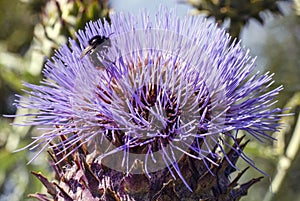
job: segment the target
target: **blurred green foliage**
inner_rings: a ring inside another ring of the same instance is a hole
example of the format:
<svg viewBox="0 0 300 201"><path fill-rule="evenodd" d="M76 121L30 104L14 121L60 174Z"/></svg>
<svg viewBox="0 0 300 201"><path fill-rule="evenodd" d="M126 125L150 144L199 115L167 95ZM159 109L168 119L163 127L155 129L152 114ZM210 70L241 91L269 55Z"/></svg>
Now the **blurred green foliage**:
<svg viewBox="0 0 300 201"><path fill-rule="evenodd" d="M228 31L230 35L236 38L239 38L242 28L247 24L248 24L250 19L254 19L263 25L264 21L260 13L267 10L275 14L281 14L281 10L279 8L278 3L277 5L278 0L187 0L191 5L197 9L199 13L205 14L209 17L213 17L220 25L224 23L226 19L229 20L229 24Z"/></svg>
<svg viewBox="0 0 300 201"><path fill-rule="evenodd" d="M275 85L282 85L286 88L281 93L279 105L284 106L288 101L296 92L300 91L300 47L300 17L295 15L294 13L290 13L283 18L277 19L271 27L269 27L268 36L265 42L264 51L268 59L268 69L273 73L275 73L274 78L276 81Z"/></svg>

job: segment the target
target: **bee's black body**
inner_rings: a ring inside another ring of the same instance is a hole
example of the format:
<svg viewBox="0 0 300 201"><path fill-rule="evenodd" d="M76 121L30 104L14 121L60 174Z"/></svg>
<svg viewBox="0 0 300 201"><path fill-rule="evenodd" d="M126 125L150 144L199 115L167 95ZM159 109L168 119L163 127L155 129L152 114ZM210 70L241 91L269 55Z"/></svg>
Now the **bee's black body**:
<svg viewBox="0 0 300 201"><path fill-rule="evenodd" d="M81 59L86 55L89 53L94 51L99 45L103 45L104 50L105 49L107 48L111 45L110 42L110 38L105 36L95 35L97 36L92 37L88 42L89 45L83 50L80 57ZM103 44L105 43L107 42L107 44Z"/></svg>

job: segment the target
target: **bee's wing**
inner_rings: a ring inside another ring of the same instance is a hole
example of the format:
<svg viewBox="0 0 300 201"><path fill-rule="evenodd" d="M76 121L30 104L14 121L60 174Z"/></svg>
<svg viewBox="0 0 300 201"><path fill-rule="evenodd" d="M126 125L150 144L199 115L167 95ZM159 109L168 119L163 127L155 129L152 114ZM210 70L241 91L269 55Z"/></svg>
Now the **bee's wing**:
<svg viewBox="0 0 300 201"><path fill-rule="evenodd" d="M92 47L94 46L90 46L90 45L86 47L82 52L80 56L80 60L81 59L94 48Z"/></svg>

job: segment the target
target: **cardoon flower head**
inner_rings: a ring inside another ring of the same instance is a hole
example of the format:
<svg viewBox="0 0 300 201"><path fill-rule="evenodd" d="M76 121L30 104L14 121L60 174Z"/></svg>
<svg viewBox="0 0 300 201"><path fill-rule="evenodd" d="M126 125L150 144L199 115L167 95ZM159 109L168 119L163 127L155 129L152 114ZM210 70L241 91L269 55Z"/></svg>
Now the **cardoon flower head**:
<svg viewBox="0 0 300 201"><path fill-rule="evenodd" d="M270 90L270 86L273 82L270 73L261 74L253 72L256 60L249 56L249 51L243 49L239 43L230 44L230 37L222 29L200 17L192 16L181 19L177 18L175 12L161 9L157 14L154 22L144 11L138 16L116 13L110 16L111 23L98 21L88 23L84 31L79 31L77 35L79 43L70 39L70 46L64 45L58 50L53 58L47 62L43 71L45 78L40 85L24 84L32 90L27 92L30 96L25 100L19 102L19 107L38 109L38 113L26 114L32 117L25 125L36 125L48 128L42 135L37 137L29 147L42 146L42 149L49 147L56 150L57 155L67 151L64 157L60 157L55 163L59 163L69 156L82 146L86 146L88 153L93 154L94 162L112 170L123 172L129 179L135 174L143 174L149 179L158 179L156 172L166 170L173 180L179 179L190 192L199 190L185 172L189 171L181 164L202 162L203 169L193 176L198 179L207 171L214 175L213 167L219 166L221 161L231 167L224 174L229 175L235 167L236 158L231 156L236 155L254 166L251 160L246 157L237 134L240 131L259 140L272 139L269 133L277 130L280 109L272 109L275 97L282 87ZM231 139L232 143L227 142Z"/></svg>

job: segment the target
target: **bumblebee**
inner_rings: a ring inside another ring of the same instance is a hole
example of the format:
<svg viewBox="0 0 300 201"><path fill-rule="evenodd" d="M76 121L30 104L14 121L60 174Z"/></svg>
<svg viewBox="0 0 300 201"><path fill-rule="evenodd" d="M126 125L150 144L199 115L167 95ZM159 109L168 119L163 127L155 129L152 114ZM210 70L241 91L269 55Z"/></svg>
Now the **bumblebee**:
<svg viewBox="0 0 300 201"><path fill-rule="evenodd" d="M89 53L92 53L98 46L102 45L103 48L104 49L102 50L107 52L107 50L110 46L111 48L111 44L109 36L111 35L111 33L108 37L104 36L97 35L91 38L88 42L89 45L83 50L80 56L80 60L81 59Z"/></svg>

